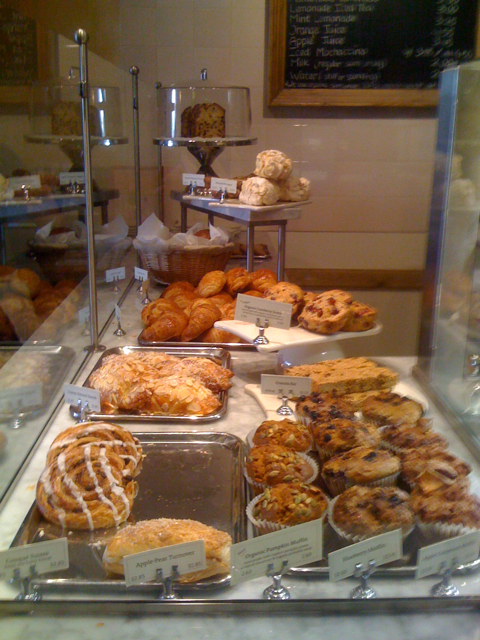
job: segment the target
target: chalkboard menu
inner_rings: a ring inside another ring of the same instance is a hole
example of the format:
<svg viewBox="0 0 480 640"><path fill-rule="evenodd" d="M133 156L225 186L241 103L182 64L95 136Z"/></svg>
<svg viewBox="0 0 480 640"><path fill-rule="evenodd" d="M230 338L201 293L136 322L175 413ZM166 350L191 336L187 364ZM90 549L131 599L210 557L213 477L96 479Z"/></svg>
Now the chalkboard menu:
<svg viewBox="0 0 480 640"><path fill-rule="evenodd" d="M7 6L0 4L0 86L20 86L30 84L38 78L37 39L36 21L24 17Z"/></svg>
<svg viewBox="0 0 480 640"><path fill-rule="evenodd" d="M479 0L270 0L270 103L289 104L337 104L372 104L399 104L425 106L435 103L440 73L444 67L474 59L477 48L477 19Z"/></svg>

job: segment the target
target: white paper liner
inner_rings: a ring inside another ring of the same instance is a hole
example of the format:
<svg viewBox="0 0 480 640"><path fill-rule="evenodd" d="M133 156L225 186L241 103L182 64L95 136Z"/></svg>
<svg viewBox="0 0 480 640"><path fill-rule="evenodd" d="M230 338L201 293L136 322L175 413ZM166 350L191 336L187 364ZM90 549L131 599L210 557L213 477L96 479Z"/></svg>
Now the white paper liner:
<svg viewBox="0 0 480 640"><path fill-rule="evenodd" d="M246 507L246 514L249 520L256 529L260 535L266 534L281 530L287 529L295 525L286 525L269 521L262 519L258 519L253 516L253 509L258 502L263 499L263 491L262 494L257 495ZM328 506L321 518L317 519L325 524L328 511Z"/></svg>
<svg viewBox="0 0 480 640"><path fill-rule="evenodd" d="M459 536L477 531L477 529L458 524L450 524L438 522L429 523L425 523L418 519L417 520L417 526L422 535L427 539L434 538L438 538L445 539Z"/></svg>
<svg viewBox="0 0 480 640"><path fill-rule="evenodd" d="M308 478L304 480L298 479L302 482L307 483L313 483L317 477L319 472L319 468L317 462L307 454L296 452L298 456L299 456L309 463L312 469L312 475ZM249 476L245 467L244 471L244 475L249 485L252 487L253 491L256 496L263 492L269 485L265 483L259 483L252 480Z"/></svg>
<svg viewBox="0 0 480 640"><path fill-rule="evenodd" d="M346 478L342 480L338 480L327 478L322 472L322 477L329 491L334 497L339 495L352 486L357 485L371 487L381 486L386 487L395 485L401 471L396 472L396 473L377 480L366 483L355 482Z"/></svg>
<svg viewBox="0 0 480 640"><path fill-rule="evenodd" d="M246 438L247 450L250 451L254 446L258 446L253 441L254 434L255 434L257 429L255 428L254 428L247 434ZM308 453L315 449L314 448L313 438L312 436L310 440L311 440L309 448L304 451L303 453ZM288 445L282 445L280 446L285 446L289 449ZM291 449L292 451L296 451L297 450ZM270 444L267 441L266 444Z"/></svg>
<svg viewBox="0 0 480 640"><path fill-rule="evenodd" d="M375 534L362 536L350 534L341 529L334 521L333 516L333 512L335 504L339 496L337 496L329 501L328 510L328 520L331 526L337 535L351 544L357 543L383 533L386 533L386 531L382 531ZM402 529L402 539L405 540L415 528L415 524L404 531Z"/></svg>

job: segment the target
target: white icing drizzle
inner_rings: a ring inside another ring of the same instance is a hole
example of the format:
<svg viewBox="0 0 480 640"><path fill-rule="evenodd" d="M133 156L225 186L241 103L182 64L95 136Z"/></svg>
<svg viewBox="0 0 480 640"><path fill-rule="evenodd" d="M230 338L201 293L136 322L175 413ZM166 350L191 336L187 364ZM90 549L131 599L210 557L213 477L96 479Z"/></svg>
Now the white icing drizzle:
<svg viewBox="0 0 480 640"><path fill-rule="evenodd" d="M120 523L121 519L115 506L112 501L106 497L101 486L99 485L97 475L93 468L91 460L91 446L87 445L84 449L87 468L88 472L95 484L95 490L100 500L111 509L116 526ZM100 451L100 457L99 457L103 470L104 466L102 456L108 466L108 461L105 456L105 450L103 447ZM116 484L112 484L112 491L115 485ZM107 475L107 479L110 480Z"/></svg>
<svg viewBox="0 0 480 640"><path fill-rule="evenodd" d="M47 467L43 472L40 478L41 483L49 501L54 503L52 506L56 509L58 516L59 520L63 528L65 525L65 518L66 514L64 510L56 504L56 500L51 483L50 476L50 468Z"/></svg>
<svg viewBox="0 0 480 640"><path fill-rule="evenodd" d="M64 476L64 481L67 486L70 490L75 498L79 503L87 519L90 529L93 530L94 528L92 516L87 504L77 486L70 476L66 473L65 460L65 456L62 452L57 459L57 465L60 471Z"/></svg>
<svg viewBox="0 0 480 640"><path fill-rule="evenodd" d="M121 498L125 506L126 514L126 520L130 513L130 504L126 495L123 487L118 484L111 471L110 465L106 456L106 449L102 448L100 451L99 459L101 463L102 469L110 483L111 483L112 491L114 494ZM120 523L116 521L117 526Z"/></svg>

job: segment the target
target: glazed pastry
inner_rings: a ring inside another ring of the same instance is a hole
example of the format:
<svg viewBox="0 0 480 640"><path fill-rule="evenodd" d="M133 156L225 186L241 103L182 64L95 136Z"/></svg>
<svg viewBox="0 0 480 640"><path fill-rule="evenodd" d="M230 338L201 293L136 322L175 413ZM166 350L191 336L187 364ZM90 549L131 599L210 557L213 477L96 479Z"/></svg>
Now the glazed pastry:
<svg viewBox="0 0 480 640"><path fill-rule="evenodd" d="M280 201L286 201L299 202L309 199L310 183L305 177L298 178L291 176L285 180L283 180L279 183L280 189Z"/></svg>
<svg viewBox="0 0 480 640"><path fill-rule="evenodd" d="M240 202L246 204L254 206L273 205L278 201L280 194L280 189L278 185L265 178L256 176L243 181L242 188L239 197Z"/></svg>
<svg viewBox="0 0 480 640"><path fill-rule="evenodd" d="M292 306L292 317L294 317L301 308L303 300L303 292L301 288L293 283L285 282L278 282L264 291L264 298L293 305Z"/></svg>
<svg viewBox="0 0 480 640"><path fill-rule="evenodd" d="M276 150L266 150L258 153L256 160L255 175L274 180L284 180L290 176L292 169L292 162L283 152Z"/></svg>
<svg viewBox="0 0 480 640"><path fill-rule="evenodd" d="M377 314L377 310L373 307L357 301L352 301L350 306L351 314L344 326L342 327L342 331L353 332L359 332L366 331L373 328Z"/></svg>
<svg viewBox="0 0 480 640"><path fill-rule="evenodd" d="M241 267L237 267L230 270L226 273L226 282L225 289L231 296L235 296L237 293L241 292L247 288L250 283L251 279L250 275L247 270Z"/></svg>
<svg viewBox="0 0 480 640"><path fill-rule="evenodd" d="M189 291L193 292L195 288L192 284L186 281L180 281L171 284L165 288L161 295L162 298L168 299L171 295L176 293L181 290L182 291Z"/></svg>
<svg viewBox="0 0 480 640"><path fill-rule="evenodd" d="M49 521L70 529L96 529L117 526L126 520L130 514L134 498L137 492L137 485L135 481L124 476L125 461L109 448L91 444L84 447L76 447L67 453L62 451L44 470L37 485L36 504L43 516Z"/></svg>
<svg viewBox="0 0 480 640"><path fill-rule="evenodd" d="M202 278L197 286L196 291L199 296L203 298L206 298L220 293L225 285L226 281L226 276L224 272L219 270L206 273Z"/></svg>
<svg viewBox="0 0 480 640"><path fill-rule="evenodd" d="M219 307L207 299L199 298L192 303L189 320L187 327L181 332L181 341L186 342L194 339L213 326L214 322L220 319L221 315Z"/></svg>
<svg viewBox="0 0 480 640"><path fill-rule="evenodd" d="M386 391L373 396L367 397L362 405L362 413L364 418L380 426L391 425L405 425L414 426L423 415L423 408L420 403L412 399L390 391Z"/></svg>
<svg viewBox="0 0 480 640"><path fill-rule="evenodd" d="M263 294L265 291L277 283L277 276L272 270L268 269L261 269L250 273L250 277L251 281L249 285L249 289L257 291Z"/></svg>
<svg viewBox="0 0 480 640"><path fill-rule="evenodd" d="M124 575L123 560L124 556L163 547L201 540L205 541L206 569L181 575L180 582L192 582L216 575L229 573L230 567L230 555L231 537L227 533L193 520L160 518L156 520L141 521L133 525L129 525L118 532L106 547L103 559L103 566L108 573Z"/></svg>
<svg viewBox="0 0 480 640"><path fill-rule="evenodd" d="M310 331L317 333L329 335L341 330L351 316L351 306L352 298L345 292L333 290L318 295L310 303L306 304L298 318L299 325Z"/></svg>

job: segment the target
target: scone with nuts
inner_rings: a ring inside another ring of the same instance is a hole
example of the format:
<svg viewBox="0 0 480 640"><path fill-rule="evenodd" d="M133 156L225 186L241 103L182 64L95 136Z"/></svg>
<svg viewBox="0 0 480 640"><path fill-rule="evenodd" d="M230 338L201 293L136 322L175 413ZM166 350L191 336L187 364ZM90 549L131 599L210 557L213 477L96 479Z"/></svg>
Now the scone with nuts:
<svg viewBox="0 0 480 640"><path fill-rule="evenodd" d="M306 329L316 333L329 335L341 330L351 316L351 305L353 300L349 294L340 290L331 290L318 295L304 307L298 318L299 325Z"/></svg>

